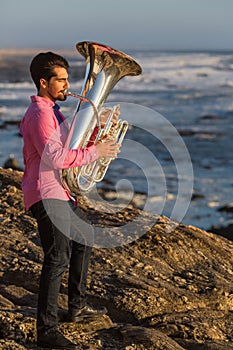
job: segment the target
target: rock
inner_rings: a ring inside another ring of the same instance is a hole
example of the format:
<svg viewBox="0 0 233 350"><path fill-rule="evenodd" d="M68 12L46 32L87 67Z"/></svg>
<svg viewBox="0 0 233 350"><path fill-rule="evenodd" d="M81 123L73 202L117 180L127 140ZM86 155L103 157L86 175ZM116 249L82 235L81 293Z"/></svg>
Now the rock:
<svg viewBox="0 0 233 350"><path fill-rule="evenodd" d="M213 226L207 231L210 231L227 238L228 239L232 241L233 241L233 223L228 224L230 225L222 226Z"/></svg>
<svg viewBox="0 0 233 350"><path fill-rule="evenodd" d="M14 309L15 307L15 305L9 300L0 294L0 309Z"/></svg>
<svg viewBox="0 0 233 350"><path fill-rule="evenodd" d="M202 194L198 193L193 193L192 196L191 200L193 201L194 200L203 199L206 197Z"/></svg>
<svg viewBox="0 0 233 350"><path fill-rule="evenodd" d="M10 157L5 161L4 165L4 169L8 169L10 168L14 170L22 171L21 167L19 165L18 161L15 159L14 154L10 154Z"/></svg>
<svg viewBox="0 0 233 350"><path fill-rule="evenodd" d="M6 340L8 341L2 340L0 340L0 349L3 350L23 350L27 349L23 346L12 340Z"/></svg>
<svg viewBox="0 0 233 350"><path fill-rule="evenodd" d="M90 303L105 305L108 309L108 314L94 321L76 324L59 324L60 330L79 345L79 349L134 350L177 350L181 349L208 350L233 350L233 242L212 232L206 232L195 227L176 223L163 216L153 216L132 207L121 208L118 210L106 211L103 204L83 197L79 197L80 206L91 222L98 227L106 227L110 234L117 235L120 227L126 223L135 220L135 231L131 235L136 238L129 243L115 248L107 249L101 248L93 250L88 279L88 298ZM21 182L22 172L0 168L0 306L0 349L35 349L36 333L35 329L37 296L42 257L42 252L37 233L37 227L34 219L25 211L22 200ZM63 277L59 300L59 308L67 309L67 272ZM141 236L141 226L145 232Z"/></svg>
<svg viewBox="0 0 233 350"><path fill-rule="evenodd" d="M225 205L219 208L218 211L220 212L233 213L233 203L231 203L226 205Z"/></svg>
<svg viewBox="0 0 233 350"><path fill-rule="evenodd" d="M139 344L144 345L146 349L155 349L172 350L172 349L176 350L180 350L184 349L180 346L174 341L163 333L159 331L152 328L141 327L137 326L127 325L120 329L120 331L123 336L123 340L127 345L127 342L131 344ZM130 349L130 347L126 347L125 349Z"/></svg>
<svg viewBox="0 0 233 350"><path fill-rule="evenodd" d="M188 136L192 136L196 134L197 133L193 130L183 129L179 129L178 131L181 136L183 137Z"/></svg>
<svg viewBox="0 0 233 350"><path fill-rule="evenodd" d="M1 292L4 297L5 295L5 297L16 305L20 305L23 306L27 305L29 306L37 303L37 295L36 295L32 293L28 290L24 288L19 286L11 285L3 286L5 285L0 285Z"/></svg>
<svg viewBox="0 0 233 350"><path fill-rule="evenodd" d="M222 120L223 118L222 116L218 115L213 115L209 114L211 115L204 115L200 117L200 120L205 120L209 122L209 121Z"/></svg>

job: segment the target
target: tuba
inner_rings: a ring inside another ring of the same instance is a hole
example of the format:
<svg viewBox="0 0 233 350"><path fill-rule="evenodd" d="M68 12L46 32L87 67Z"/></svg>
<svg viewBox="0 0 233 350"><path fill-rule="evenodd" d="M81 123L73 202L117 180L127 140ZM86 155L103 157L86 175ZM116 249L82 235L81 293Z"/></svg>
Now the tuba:
<svg viewBox="0 0 233 350"><path fill-rule="evenodd" d="M116 107L113 108L104 127L102 127L99 119L99 115L104 103L112 89L119 80L125 76L136 76L141 74L141 68L139 64L129 56L106 45L86 41L80 42L76 45L78 51L86 60L86 71L82 90L80 96L65 90L64 94L79 99L76 111L72 121L67 139L64 146L70 149L85 148L92 142L100 141L104 138L112 138L117 140L117 143L121 144L128 128L127 121L119 119L116 124L111 121ZM78 167L61 170L61 180L64 188L74 197L82 191L86 192L92 189L94 185L102 180L112 160L111 158L100 157L99 159L89 164ZM94 129L96 134L95 141L92 140ZM98 129L97 134L95 129Z"/></svg>

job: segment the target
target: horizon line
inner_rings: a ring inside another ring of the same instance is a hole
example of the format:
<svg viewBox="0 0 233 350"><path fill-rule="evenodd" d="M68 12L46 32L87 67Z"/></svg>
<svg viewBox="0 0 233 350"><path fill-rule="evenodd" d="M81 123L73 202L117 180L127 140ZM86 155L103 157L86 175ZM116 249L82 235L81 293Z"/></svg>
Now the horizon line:
<svg viewBox="0 0 233 350"><path fill-rule="evenodd" d="M233 48L158 48L134 47L125 47L121 48L116 48L120 50L139 51L146 52L150 51L159 52L233 52ZM24 54L28 53L29 54L34 53L37 51L54 51L56 50L62 52L68 52L72 53L77 51L75 47L74 48L48 47L24 47L20 48L14 47L8 47L10 48L4 47L6 48L0 48L0 53L4 54L5 53L19 53Z"/></svg>

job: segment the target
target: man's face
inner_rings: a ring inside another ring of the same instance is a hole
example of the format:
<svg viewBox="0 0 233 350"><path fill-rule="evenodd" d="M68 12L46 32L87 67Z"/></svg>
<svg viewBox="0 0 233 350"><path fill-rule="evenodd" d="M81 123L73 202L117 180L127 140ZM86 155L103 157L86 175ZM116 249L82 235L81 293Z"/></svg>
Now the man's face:
<svg viewBox="0 0 233 350"><path fill-rule="evenodd" d="M41 88L39 94L40 96L51 99L54 103L57 100L62 101L66 100L66 95L64 95L64 90L69 88L68 75L67 71L65 68L59 67L55 67L53 71L54 71L54 76L51 77L49 81L44 80L46 79L41 79Z"/></svg>

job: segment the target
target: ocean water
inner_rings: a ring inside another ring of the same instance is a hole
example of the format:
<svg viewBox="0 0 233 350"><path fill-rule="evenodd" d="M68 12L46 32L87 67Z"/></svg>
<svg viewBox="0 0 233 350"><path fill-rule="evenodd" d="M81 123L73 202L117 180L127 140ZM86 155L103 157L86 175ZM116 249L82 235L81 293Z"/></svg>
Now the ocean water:
<svg viewBox="0 0 233 350"><path fill-rule="evenodd" d="M232 174L233 162L233 52L186 52L124 51L133 56L142 67L143 73L137 77L126 77L119 81L109 95L107 102L114 104L118 102L139 106L135 110L135 125L130 118L130 127L126 137L134 143L128 143L128 153L133 159L117 159L111 165L101 186L112 190L121 178L128 181L134 192L141 194L142 206L144 198L149 195L154 203L163 203L162 214L170 216L179 190L179 171L173 150L177 145L169 146L169 132L174 129L178 132L177 143L181 139L189 155L193 171L193 182L190 171L185 175L190 187L186 192L192 192L192 199L182 220L186 224L194 225L207 230L212 226L226 226L232 222L233 216L218 209L233 203L232 195L233 185ZM0 164L2 167L9 154L13 154L23 168L22 149L22 139L18 134L20 121L30 101L28 97L36 93L28 72L28 65L35 52L9 52L1 50L0 55ZM83 58L75 52L61 52L69 61L71 66L70 73L71 91L80 93L85 71L85 63ZM77 102L75 99L68 98L61 106L63 114L69 118L73 116ZM164 123L168 122L169 128L165 130L164 143L158 135L158 120L161 115ZM156 167L152 167L150 153L156 161ZM152 111L153 118L142 111ZM139 155L135 142L141 146ZM180 148L180 159L184 156L182 148Z"/></svg>

